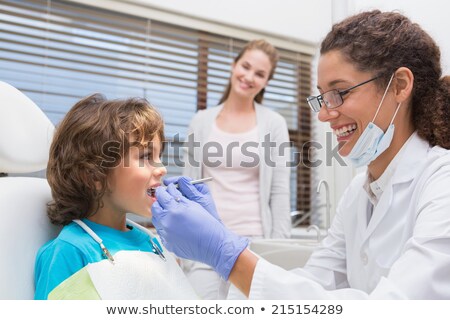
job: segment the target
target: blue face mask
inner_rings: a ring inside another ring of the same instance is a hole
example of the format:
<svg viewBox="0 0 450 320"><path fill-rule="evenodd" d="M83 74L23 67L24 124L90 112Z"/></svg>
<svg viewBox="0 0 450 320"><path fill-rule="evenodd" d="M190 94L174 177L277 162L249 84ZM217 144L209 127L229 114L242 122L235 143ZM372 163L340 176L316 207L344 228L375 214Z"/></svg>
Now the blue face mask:
<svg viewBox="0 0 450 320"><path fill-rule="evenodd" d="M398 105L388 128L385 132L374 123L375 120L393 79L394 73L391 77L375 115L372 121L367 126L347 157L349 158L355 167L360 167L368 164L374 160L390 146L393 138L395 127L393 122L398 111L402 103Z"/></svg>

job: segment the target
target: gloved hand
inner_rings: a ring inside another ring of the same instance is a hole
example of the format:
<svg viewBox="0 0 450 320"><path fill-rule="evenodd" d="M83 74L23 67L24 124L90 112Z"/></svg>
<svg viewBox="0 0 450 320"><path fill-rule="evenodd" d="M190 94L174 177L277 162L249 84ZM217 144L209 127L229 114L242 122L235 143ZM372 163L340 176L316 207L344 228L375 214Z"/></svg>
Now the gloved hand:
<svg viewBox="0 0 450 320"><path fill-rule="evenodd" d="M190 200L194 201L198 203L203 207L212 215L218 220L221 221L219 216L213 199L208 186L204 183L200 183L193 185L189 182L192 180L190 177L180 176L165 178L163 180L164 185L168 185L171 183L178 184L180 190L182 194Z"/></svg>
<svg viewBox="0 0 450 320"><path fill-rule="evenodd" d="M156 190L156 196L157 200L152 206L152 212L153 216L152 221L161 239L164 246L179 257L198 261L209 265L214 268L223 279L228 280L229 275L238 257L241 253L248 245L248 239L237 235L227 229L223 224L210 214L199 204L186 198L177 190L173 184L169 184L168 188L158 187Z"/></svg>

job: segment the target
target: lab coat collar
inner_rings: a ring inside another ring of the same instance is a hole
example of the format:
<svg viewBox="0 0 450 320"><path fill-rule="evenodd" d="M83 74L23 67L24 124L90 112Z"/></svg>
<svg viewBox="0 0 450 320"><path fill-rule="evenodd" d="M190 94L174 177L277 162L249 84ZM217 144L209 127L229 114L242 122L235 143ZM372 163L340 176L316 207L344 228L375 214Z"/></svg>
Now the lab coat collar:
<svg viewBox="0 0 450 320"><path fill-rule="evenodd" d="M380 222L381 222L391 206L393 198L393 186L396 184L409 182L414 179L417 174L417 168L422 166L424 161L426 161L428 151L430 147L428 143L419 137L415 131L408 141L407 141L403 151L398 160L397 168L393 174L391 181L387 186L379 200L378 204L374 207L372 217L367 226L365 234L365 241L369 238L370 234L374 231ZM365 202L361 204L361 208L367 208L367 197Z"/></svg>
<svg viewBox="0 0 450 320"><path fill-rule="evenodd" d="M403 157L399 160L399 164L392 178L392 185L409 182L417 175L417 168L420 167L422 162L426 161L430 146L428 142L418 136L417 132L414 132L411 137L406 143L404 153L400 156Z"/></svg>
<svg viewBox="0 0 450 320"><path fill-rule="evenodd" d="M394 158L382 174L377 180L373 180L373 179L367 170L367 179L363 186L366 191L368 195L369 199L373 206L376 206L384 191L388 187L391 182L391 179L394 174L400 160L405 149L403 147Z"/></svg>
<svg viewBox="0 0 450 320"><path fill-rule="evenodd" d="M426 145L420 147L421 140L415 131L408 139L403 146L389 164L380 177L376 180L373 180L367 170L367 179L363 187L366 191L370 200L374 206L376 206L385 189L391 184L400 183L409 181L414 177L413 170L409 170L418 164L417 161L423 160L425 157L417 157L417 151L420 150L426 154L425 150L427 150L428 146L426 142L422 140ZM403 162L400 170L400 174L396 175L397 179L396 182L394 177L398 166L401 161ZM405 153L407 158L402 160ZM407 159L413 160L407 163Z"/></svg>

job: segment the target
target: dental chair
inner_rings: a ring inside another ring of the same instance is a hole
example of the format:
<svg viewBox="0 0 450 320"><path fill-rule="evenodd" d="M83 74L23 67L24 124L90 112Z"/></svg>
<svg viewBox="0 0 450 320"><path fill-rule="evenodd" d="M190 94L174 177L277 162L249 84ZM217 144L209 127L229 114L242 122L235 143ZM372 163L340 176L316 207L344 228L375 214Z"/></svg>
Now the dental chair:
<svg viewBox="0 0 450 320"><path fill-rule="evenodd" d="M58 234L59 228L50 224L49 220L46 215L46 205L51 199L51 192L46 179L42 178L23 176L27 174L45 169L47 165L49 149L54 130L54 127L44 113L27 97L9 84L0 81L0 218L0 280L0 299L34 299L34 266L37 250L46 242ZM17 174L21 176L10 176Z"/></svg>

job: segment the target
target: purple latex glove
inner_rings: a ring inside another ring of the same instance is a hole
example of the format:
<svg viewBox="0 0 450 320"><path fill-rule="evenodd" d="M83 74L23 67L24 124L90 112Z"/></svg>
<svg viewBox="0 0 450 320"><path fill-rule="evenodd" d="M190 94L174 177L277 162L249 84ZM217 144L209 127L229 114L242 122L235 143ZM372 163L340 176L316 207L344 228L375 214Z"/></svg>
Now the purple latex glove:
<svg viewBox="0 0 450 320"><path fill-rule="evenodd" d="M206 183L199 183L194 185L190 184L191 178L184 176L178 176L174 177L164 178L163 183L168 186L171 183L178 184L180 190L182 194L190 200L194 201L198 203L203 207L212 215L221 222L221 220L219 216L212 196L210 192L209 188Z"/></svg>
<svg viewBox="0 0 450 320"><path fill-rule="evenodd" d="M153 216L152 221L161 239L164 246L179 257L198 261L209 265L214 268L223 279L228 280L229 275L238 257L241 253L248 245L248 239L240 236L230 231L219 221L214 217L202 206L198 203L190 200L185 197L177 190L173 184L169 184L167 188L159 187L156 190L156 196L157 200L152 206L152 210Z"/></svg>

